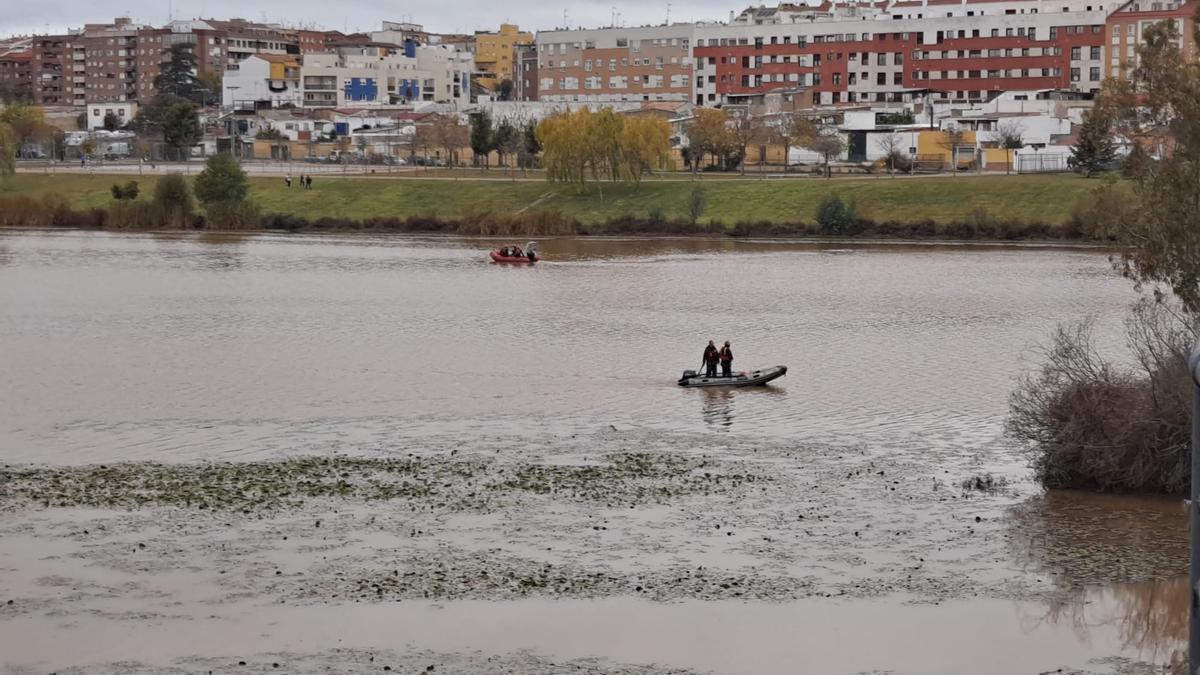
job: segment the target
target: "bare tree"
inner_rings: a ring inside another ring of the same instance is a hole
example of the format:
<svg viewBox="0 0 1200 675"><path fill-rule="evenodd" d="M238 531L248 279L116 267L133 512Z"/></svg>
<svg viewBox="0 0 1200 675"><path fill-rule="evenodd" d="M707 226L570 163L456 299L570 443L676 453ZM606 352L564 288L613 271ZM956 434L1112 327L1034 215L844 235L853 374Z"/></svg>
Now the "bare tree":
<svg viewBox="0 0 1200 675"><path fill-rule="evenodd" d="M942 130L943 136L940 145L950 151L950 168L952 172L956 174L958 169L958 149L964 142L965 134L957 125L951 124Z"/></svg>
<svg viewBox="0 0 1200 675"><path fill-rule="evenodd" d="M894 131L892 131L878 137L877 142L878 146L885 154L887 160L889 175L894 177L896 160L902 153L906 143L904 139Z"/></svg>
<svg viewBox="0 0 1200 675"><path fill-rule="evenodd" d="M1010 174L1012 165L1012 151L1023 147L1023 126L1019 121L1013 120L1009 120L999 124L997 130L997 136L1000 147L1006 151L1006 174Z"/></svg>
<svg viewBox="0 0 1200 675"><path fill-rule="evenodd" d="M802 147L817 135L817 128L813 121L807 116L797 112L785 112L776 116L771 130L776 141L783 146L784 164L784 173L788 173L790 149L794 147Z"/></svg>
<svg viewBox="0 0 1200 675"><path fill-rule="evenodd" d="M821 155L823 159L826 178L831 178L831 172L830 163L832 158L840 156L846 150L846 143L839 130L832 126L826 126L821 128L817 134L805 144L806 148Z"/></svg>

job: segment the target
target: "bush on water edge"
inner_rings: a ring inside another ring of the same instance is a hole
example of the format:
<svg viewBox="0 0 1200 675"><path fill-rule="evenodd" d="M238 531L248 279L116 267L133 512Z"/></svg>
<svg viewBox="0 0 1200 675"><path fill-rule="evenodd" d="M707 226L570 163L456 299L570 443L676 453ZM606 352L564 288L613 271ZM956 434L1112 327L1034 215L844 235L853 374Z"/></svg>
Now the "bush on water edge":
<svg viewBox="0 0 1200 675"><path fill-rule="evenodd" d="M1191 379L1186 362L1197 335L1193 321L1167 300L1144 299L1134 307L1126 322L1128 344L1136 359L1136 369L1123 368L1103 358L1094 345L1091 321L1060 326L1044 354L1044 365L1036 372L1025 375L1010 400L1009 433L1024 444L1038 479L1047 488L1085 489L1108 492L1147 493L1186 496L1190 483L1190 426Z"/></svg>
<svg viewBox="0 0 1200 675"><path fill-rule="evenodd" d="M660 211L644 217L628 214L589 224L555 210L534 210L511 214L482 211L468 213L458 218L444 218L434 214L358 219L323 217L311 220L292 213L261 213L251 204L207 214L193 212L190 206L158 201L113 201L107 209L73 210L59 197L32 198L23 196L0 196L0 227L49 227L132 230L191 229L224 230L280 230L294 232L355 232L438 233L483 236L619 235L770 237L813 237L818 236L871 237L889 239L941 239L995 241L1036 240L1087 240L1096 238L1094 231L1081 227L1076 219L1062 225L995 218L980 210L964 220L940 223L931 220L903 221L838 216L835 227L806 222L742 221L730 225L717 220L695 222L664 218Z"/></svg>

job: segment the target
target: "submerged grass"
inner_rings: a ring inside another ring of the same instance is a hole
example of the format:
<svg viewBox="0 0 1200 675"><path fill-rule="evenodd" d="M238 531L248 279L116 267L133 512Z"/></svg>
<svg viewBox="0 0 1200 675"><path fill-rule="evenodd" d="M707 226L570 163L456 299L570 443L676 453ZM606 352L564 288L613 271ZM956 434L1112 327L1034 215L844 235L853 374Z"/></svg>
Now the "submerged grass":
<svg viewBox="0 0 1200 675"><path fill-rule="evenodd" d="M184 464L133 463L62 468L46 467L0 469L0 508L31 506L130 509L167 506L206 510L273 510L297 506L308 500L334 498L361 501L406 501L412 509L491 510L502 500L523 495L553 495L559 498L625 505L662 502L683 495L723 493L765 478L727 464L720 466L711 460L667 454L622 452L606 456L607 463L584 466L505 464L491 461L420 457L392 458L310 457L268 462Z"/></svg>

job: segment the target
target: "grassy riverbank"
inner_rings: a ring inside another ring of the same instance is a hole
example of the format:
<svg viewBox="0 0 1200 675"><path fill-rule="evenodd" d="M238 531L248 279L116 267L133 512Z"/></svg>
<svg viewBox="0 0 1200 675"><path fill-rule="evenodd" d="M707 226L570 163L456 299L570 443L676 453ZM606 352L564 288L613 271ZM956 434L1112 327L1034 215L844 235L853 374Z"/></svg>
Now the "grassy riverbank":
<svg viewBox="0 0 1200 675"><path fill-rule="evenodd" d="M748 180L655 181L636 186L616 184L590 185L584 193L538 181L458 180L317 176L312 190L286 189L279 177L251 177L251 197L265 213L292 214L306 219L333 218L360 220L375 218L403 218L420 215L451 219L482 212L509 214L525 209L556 211L585 225L623 218L645 219L657 212L670 221L685 219L692 188L701 184L707 192L707 207L702 221L714 220L731 227L737 222L812 223L819 201L831 193L855 204L860 216L878 221L953 223L977 218L982 212L997 220L1061 224L1067 220L1073 207L1099 184L1073 175L1020 176L973 176L821 180L811 178ZM62 196L73 209L104 207L111 201L110 185L130 180L128 176L68 174L17 174L0 185L0 196ZM145 196L152 192L157 177L145 176L138 179Z"/></svg>

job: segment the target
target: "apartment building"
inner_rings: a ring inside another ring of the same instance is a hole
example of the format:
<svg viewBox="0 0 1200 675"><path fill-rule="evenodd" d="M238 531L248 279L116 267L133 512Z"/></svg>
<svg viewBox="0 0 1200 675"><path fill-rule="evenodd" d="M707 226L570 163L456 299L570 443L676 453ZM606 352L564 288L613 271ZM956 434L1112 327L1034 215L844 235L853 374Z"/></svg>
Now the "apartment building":
<svg viewBox="0 0 1200 675"><path fill-rule="evenodd" d="M674 24L669 26L548 31L538 33L536 41L538 60L538 99L545 101L690 101L693 94L693 62L692 47L696 26L692 24Z"/></svg>
<svg viewBox="0 0 1200 675"><path fill-rule="evenodd" d="M538 54L536 44L519 45L514 51L513 61L515 70L513 80L514 87L512 97L516 101L538 101Z"/></svg>
<svg viewBox="0 0 1200 675"><path fill-rule="evenodd" d="M1097 92L1105 76L1106 47L1111 30L1105 23L1119 5L1098 0L891 0L887 2L826 2L819 5L780 4L774 7L751 7L726 22L542 32L538 34L538 99L552 101L688 100L703 106L742 101L779 89L802 89L808 105L925 100L950 102L983 101L1010 90L1060 89Z"/></svg>
<svg viewBox="0 0 1200 675"><path fill-rule="evenodd" d="M695 48L698 104L711 104L784 87L805 87L813 105L864 102L902 101L928 97L936 101L982 101L1008 90L1073 89L1088 92L1098 90L1102 84L1105 10L1084 0L1070 0L1051 8L1039 0L986 1L902 0L881 10L852 7L853 15L832 7L828 16L816 16L802 23L785 22L741 25L697 26Z"/></svg>
<svg viewBox="0 0 1200 675"><path fill-rule="evenodd" d="M300 56L256 55L241 61L237 70L227 70L223 83L223 106L241 109L296 107L322 108L352 106L363 107L403 104L421 101L465 105L469 102L469 85L472 66L471 56L443 46L418 45L411 40L401 46L369 42L334 46L334 53L309 54Z"/></svg>
<svg viewBox="0 0 1200 675"><path fill-rule="evenodd" d="M16 38L0 42L0 97L15 97L24 98L32 96L32 76L33 54L31 38Z"/></svg>
<svg viewBox="0 0 1200 675"><path fill-rule="evenodd" d="M482 85L493 90L501 81L514 79L516 67L514 56L517 48L534 44L534 36L529 33L521 32L518 25L502 23L498 32L475 31L475 67Z"/></svg>
<svg viewBox="0 0 1200 675"><path fill-rule="evenodd" d="M1160 21L1173 21L1180 36L1180 46L1186 59L1196 58L1195 17L1200 2L1182 2L1178 0L1128 0L1108 16L1105 29L1107 37L1106 49L1108 54L1105 64L1105 74L1112 77L1129 78L1138 64L1137 48L1143 44L1145 28Z"/></svg>
<svg viewBox="0 0 1200 675"><path fill-rule="evenodd" d="M81 34L35 36L32 41L32 61L30 69L33 99L39 105L81 105L85 103L86 81L86 66L83 58L84 48ZM77 52L80 59L76 63Z"/></svg>
<svg viewBox="0 0 1200 675"><path fill-rule="evenodd" d="M297 31L283 28L277 25L261 24L237 18L221 21L209 19L204 21L224 36L227 61L226 69L236 69L236 64L253 55L297 55L301 53L300 41Z"/></svg>

